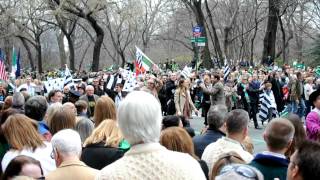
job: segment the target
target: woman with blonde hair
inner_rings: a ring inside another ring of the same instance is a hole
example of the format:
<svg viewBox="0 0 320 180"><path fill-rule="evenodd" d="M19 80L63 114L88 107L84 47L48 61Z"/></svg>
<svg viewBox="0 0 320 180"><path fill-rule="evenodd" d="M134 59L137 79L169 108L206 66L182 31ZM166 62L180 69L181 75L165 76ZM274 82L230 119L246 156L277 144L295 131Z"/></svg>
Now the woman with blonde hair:
<svg viewBox="0 0 320 180"><path fill-rule="evenodd" d="M183 115L186 119L189 119L191 115L192 110L194 110L197 114L198 112L191 99L190 93L189 88L190 90L190 84L188 80L186 79L180 79L179 83L174 95L174 99L176 111L176 114L179 116Z"/></svg>
<svg viewBox="0 0 320 180"><path fill-rule="evenodd" d="M41 136L37 133L37 123L33 120L24 115L20 114L14 114L9 117L3 125L3 131L6 138L11 148L4 156L1 163L3 172L5 170L9 163L14 158L19 155L24 155L29 156L34 158L40 162L45 174L55 169L56 167L55 161L52 159L50 155L52 151L52 147L51 143L41 140Z"/></svg>
<svg viewBox="0 0 320 180"><path fill-rule="evenodd" d="M84 163L93 168L100 170L106 166L112 163L122 157L127 150L129 149L130 145L125 141L116 121L112 119L107 119L102 121L99 125L85 141L83 150L81 155L81 159Z"/></svg>
<svg viewBox="0 0 320 180"><path fill-rule="evenodd" d="M101 122L106 119L110 119L115 120L117 119L116 114L116 107L114 102L110 97L106 96L101 96L97 101L95 107L94 113L94 117L93 118L95 123L95 127L98 127Z"/></svg>
<svg viewBox="0 0 320 180"><path fill-rule="evenodd" d="M201 160L195 155L194 146L192 139L185 129L184 129L180 127L170 127L168 128L167 128L161 132L160 140L160 144L170 150L189 154L191 156L199 162L202 169L208 180L208 167L205 161Z"/></svg>
<svg viewBox="0 0 320 180"><path fill-rule="evenodd" d="M59 111L62 107L62 104L58 102L56 103L54 103L49 106L47 110L44 118L47 124L50 124L50 122L54 114Z"/></svg>

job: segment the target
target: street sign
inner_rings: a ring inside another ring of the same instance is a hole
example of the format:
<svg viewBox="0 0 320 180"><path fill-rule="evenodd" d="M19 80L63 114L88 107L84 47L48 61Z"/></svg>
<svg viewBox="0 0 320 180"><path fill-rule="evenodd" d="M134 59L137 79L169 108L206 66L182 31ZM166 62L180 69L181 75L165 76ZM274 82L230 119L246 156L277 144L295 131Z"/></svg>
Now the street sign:
<svg viewBox="0 0 320 180"><path fill-rule="evenodd" d="M193 29L193 37L201 37L203 29L201 26L196 26L194 27L193 27L192 31Z"/></svg>
<svg viewBox="0 0 320 180"><path fill-rule="evenodd" d="M191 40L191 42L198 43L203 43L207 42L207 38L203 37L201 37L195 38L197 37L192 37Z"/></svg>
<svg viewBox="0 0 320 180"><path fill-rule="evenodd" d="M205 42L198 42L197 45L198 46L204 47L206 44Z"/></svg>

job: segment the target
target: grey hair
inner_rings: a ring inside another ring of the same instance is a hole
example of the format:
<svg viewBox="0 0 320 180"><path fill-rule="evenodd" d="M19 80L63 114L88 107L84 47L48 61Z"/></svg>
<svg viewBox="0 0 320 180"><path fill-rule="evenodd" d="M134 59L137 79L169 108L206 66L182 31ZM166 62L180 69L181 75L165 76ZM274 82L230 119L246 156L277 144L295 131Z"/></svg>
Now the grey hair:
<svg viewBox="0 0 320 180"><path fill-rule="evenodd" d="M216 106L211 106L209 110L207 115L207 119L209 126L217 130L218 129L224 124L226 115L228 112L228 110L226 106L224 105L214 105Z"/></svg>
<svg viewBox="0 0 320 180"><path fill-rule="evenodd" d="M81 139L82 145L86 139L90 136L94 128L94 126L93 122L89 119L85 117L81 117L77 123L75 129L79 134Z"/></svg>
<svg viewBox="0 0 320 180"><path fill-rule="evenodd" d="M146 143L155 142L159 142L160 133L161 129L162 116L161 111L161 107L159 103L155 97L149 93L142 91L135 91L128 94L127 96L121 103L118 110L118 120L119 126L126 140L131 144L136 144L141 142Z"/></svg>
<svg viewBox="0 0 320 180"><path fill-rule="evenodd" d="M242 109L237 109L230 111L226 116L226 120L227 132L230 134L236 134L241 132L245 129L247 128L250 119L248 113L248 112Z"/></svg>
<svg viewBox="0 0 320 180"><path fill-rule="evenodd" d="M79 133L74 130L70 129L65 129L56 133L52 138L51 142L53 147L58 153L63 155L66 156L70 156L75 155L79 157L80 157L82 148L81 139Z"/></svg>
<svg viewBox="0 0 320 180"><path fill-rule="evenodd" d="M227 172L223 174L219 175L214 178L217 180L228 180L232 179L241 180L250 180L253 178L248 178L236 172L235 169L232 169ZM264 180L264 177L262 173L257 169L255 167L243 164L233 164L236 165L239 167L241 167L241 166L250 168L257 176L255 179L258 180Z"/></svg>
<svg viewBox="0 0 320 180"><path fill-rule="evenodd" d="M25 99L22 93L18 92L16 92L13 94L12 101L12 107L23 107L25 103Z"/></svg>

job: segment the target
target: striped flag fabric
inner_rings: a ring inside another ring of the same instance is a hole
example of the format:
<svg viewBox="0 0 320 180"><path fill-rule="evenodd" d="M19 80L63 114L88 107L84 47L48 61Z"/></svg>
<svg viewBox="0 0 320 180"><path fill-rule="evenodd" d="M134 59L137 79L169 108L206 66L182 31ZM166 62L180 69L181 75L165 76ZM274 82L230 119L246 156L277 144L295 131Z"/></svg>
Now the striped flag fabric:
<svg viewBox="0 0 320 180"><path fill-rule="evenodd" d="M15 47L13 47L12 52L12 61L11 76L14 77L15 77L15 74L17 70L17 55Z"/></svg>
<svg viewBox="0 0 320 180"><path fill-rule="evenodd" d="M2 49L0 49L0 79L6 81L8 80L8 77L6 71L4 60L4 55L2 51Z"/></svg>
<svg viewBox="0 0 320 180"><path fill-rule="evenodd" d="M228 64L226 67L225 65L224 72L224 81L225 83L228 79L229 74L230 76L230 68Z"/></svg>
<svg viewBox="0 0 320 180"><path fill-rule="evenodd" d="M136 48L136 58L135 63L136 71L136 75L143 74L147 71L149 71L155 69L159 69L157 65L149 58L137 47Z"/></svg>
<svg viewBox="0 0 320 180"><path fill-rule="evenodd" d="M185 78L189 78L191 75L192 67L185 66L181 73L181 77L182 76Z"/></svg>
<svg viewBox="0 0 320 180"><path fill-rule="evenodd" d="M71 89L75 89L74 87L74 83L73 80L72 75L68 67L67 66L66 64L66 68L64 74L64 87L67 86L71 87L69 88Z"/></svg>

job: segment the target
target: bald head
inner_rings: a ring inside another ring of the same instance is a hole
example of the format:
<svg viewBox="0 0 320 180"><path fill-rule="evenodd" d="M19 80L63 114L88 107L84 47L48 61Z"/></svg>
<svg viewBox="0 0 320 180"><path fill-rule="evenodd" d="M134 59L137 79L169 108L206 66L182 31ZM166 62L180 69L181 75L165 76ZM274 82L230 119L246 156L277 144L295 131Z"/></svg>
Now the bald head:
<svg viewBox="0 0 320 180"><path fill-rule="evenodd" d="M282 118L276 118L271 121L266 128L264 134L264 138L270 150L278 151L283 150L288 147L292 140L293 139L295 130L293 125L289 120Z"/></svg>

